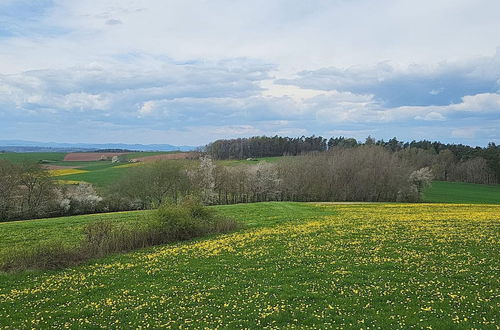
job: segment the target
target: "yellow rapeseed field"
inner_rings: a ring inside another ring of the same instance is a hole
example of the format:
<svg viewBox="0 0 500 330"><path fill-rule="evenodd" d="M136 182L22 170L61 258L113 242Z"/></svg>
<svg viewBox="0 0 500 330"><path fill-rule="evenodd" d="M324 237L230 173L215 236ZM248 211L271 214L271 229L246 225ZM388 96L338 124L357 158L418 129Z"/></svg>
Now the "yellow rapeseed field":
<svg viewBox="0 0 500 330"><path fill-rule="evenodd" d="M60 176L62 176L74 174L79 174L86 173L89 171L78 169L71 168L69 169L63 169L51 170L49 171L50 175L55 177Z"/></svg>

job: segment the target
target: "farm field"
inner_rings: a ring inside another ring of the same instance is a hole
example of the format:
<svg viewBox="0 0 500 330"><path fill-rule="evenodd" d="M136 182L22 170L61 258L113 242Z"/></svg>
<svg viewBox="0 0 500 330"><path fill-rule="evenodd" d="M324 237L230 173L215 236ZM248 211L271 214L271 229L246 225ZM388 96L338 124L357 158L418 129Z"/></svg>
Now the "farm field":
<svg viewBox="0 0 500 330"><path fill-rule="evenodd" d="M75 184L81 182L91 183L97 187L102 188L110 185L124 175L132 164L125 163L113 163L109 160L87 160L89 161L79 160L73 161L64 159L83 158L87 155L91 158L95 158L95 153L76 153L72 154L64 153L48 152L46 153L1 153L0 158L19 163L24 161L33 163L44 162L44 166L51 170L51 175L61 183ZM129 160L139 158L170 156L179 152L133 152L124 154L125 159ZM68 155L76 155L68 158Z"/></svg>
<svg viewBox="0 0 500 330"><path fill-rule="evenodd" d="M500 261L497 257L500 244L500 205L335 203L258 203L214 207L220 212L245 223L246 227L238 232L140 250L133 253L112 256L77 267L58 271L0 275L0 327L24 328L71 327L100 327L125 328L129 327L262 328L324 328L333 327L356 328L469 328L494 329L498 327L500 283L498 276ZM11 237L9 245L21 247L28 243L21 238L28 231L35 237L61 230L73 234L62 235L68 242L78 240L81 235L78 231L82 224L100 217L111 217L125 221L140 219L141 212L49 219L0 224L4 237Z"/></svg>
<svg viewBox="0 0 500 330"><path fill-rule="evenodd" d="M122 167L119 165L112 164L105 166L97 166L89 168L81 168L87 172L83 173L78 173L59 176L56 178L59 180L66 180L91 183L97 187L102 188L110 185L115 182L119 179L128 171L129 167Z"/></svg>
<svg viewBox="0 0 500 330"><path fill-rule="evenodd" d="M21 162L25 161L30 162L38 162L43 160L47 160L53 162L63 161L66 153L54 152L44 152L22 153L17 153L10 152L6 153L0 153L0 159L8 160L14 162Z"/></svg>
<svg viewBox="0 0 500 330"><path fill-rule="evenodd" d="M455 182L434 181L431 187L425 191L423 200L427 202L465 203L483 203L500 204L500 185L486 185Z"/></svg>

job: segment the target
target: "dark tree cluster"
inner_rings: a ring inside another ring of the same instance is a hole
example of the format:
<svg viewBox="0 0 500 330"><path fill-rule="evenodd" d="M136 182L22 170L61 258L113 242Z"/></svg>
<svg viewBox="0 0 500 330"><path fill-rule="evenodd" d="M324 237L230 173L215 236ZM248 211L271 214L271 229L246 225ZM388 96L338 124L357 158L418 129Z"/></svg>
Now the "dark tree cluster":
<svg viewBox="0 0 500 330"><path fill-rule="evenodd" d="M327 151L327 140L320 136L318 137L314 136L308 137L303 136L295 138L275 136L273 137L260 136L258 137L244 138L221 140L214 141L205 147L205 152L210 155L213 159L242 159L258 157L287 156L286 155L294 156L315 151Z"/></svg>

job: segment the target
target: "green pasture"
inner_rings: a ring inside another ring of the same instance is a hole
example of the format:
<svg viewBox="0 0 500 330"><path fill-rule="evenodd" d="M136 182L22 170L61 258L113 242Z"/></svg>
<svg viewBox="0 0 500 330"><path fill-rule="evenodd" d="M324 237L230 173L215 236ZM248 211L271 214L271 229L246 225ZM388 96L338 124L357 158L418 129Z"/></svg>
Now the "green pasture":
<svg viewBox="0 0 500 330"><path fill-rule="evenodd" d="M455 203L494 204L500 204L500 185L488 185L454 182L434 181L431 187L425 191L423 199L425 202L444 203Z"/></svg>
<svg viewBox="0 0 500 330"><path fill-rule="evenodd" d="M64 270L0 274L0 328L169 328L266 328L270 329L285 328L407 329L413 328L452 329L496 329L500 321L498 299L500 261L497 257L499 245L500 205L419 204L350 204L259 203L214 207L220 212L247 225L237 232L138 250L132 253L115 255ZM0 248L5 253L7 245L21 248L46 239L60 239L74 243L82 238L81 225L99 219L118 221L140 221L142 212L122 213L17 222L0 224L2 234Z"/></svg>

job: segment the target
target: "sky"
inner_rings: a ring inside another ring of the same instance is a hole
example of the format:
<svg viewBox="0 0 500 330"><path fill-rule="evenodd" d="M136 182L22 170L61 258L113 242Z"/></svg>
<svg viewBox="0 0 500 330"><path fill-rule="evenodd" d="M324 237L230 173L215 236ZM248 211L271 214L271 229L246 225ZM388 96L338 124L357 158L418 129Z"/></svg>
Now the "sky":
<svg viewBox="0 0 500 330"><path fill-rule="evenodd" d="M10 139L78 143L166 143L180 145L202 145L216 139L266 135L299 136L303 135L344 136L363 140L369 135L378 139L418 140L423 139L483 146L490 142L500 143L500 1L495 0L200 0L0 0L0 140Z"/></svg>

